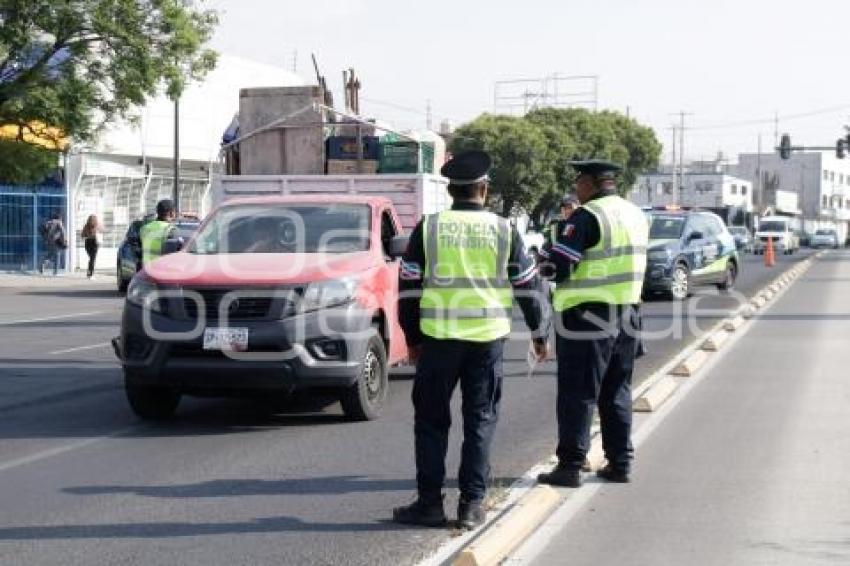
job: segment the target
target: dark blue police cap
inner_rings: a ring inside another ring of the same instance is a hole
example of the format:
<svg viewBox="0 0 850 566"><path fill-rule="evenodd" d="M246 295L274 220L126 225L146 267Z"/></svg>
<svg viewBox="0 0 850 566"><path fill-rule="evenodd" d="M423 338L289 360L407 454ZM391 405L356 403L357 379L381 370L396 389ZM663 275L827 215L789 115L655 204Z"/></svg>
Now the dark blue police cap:
<svg viewBox="0 0 850 566"><path fill-rule="evenodd" d="M578 174L586 174L601 179L614 179L617 174L621 172L623 168L619 165L605 160L595 159L588 160L570 161L569 165L573 167Z"/></svg>
<svg viewBox="0 0 850 566"><path fill-rule="evenodd" d="M580 206L580 202L578 198L575 194L570 193L566 195L561 199L561 207L571 206L576 207Z"/></svg>
<svg viewBox="0 0 850 566"><path fill-rule="evenodd" d="M451 185L471 185L476 183L489 181L487 174L492 164L492 160L488 153L478 150L471 150L457 154L450 160L443 165L440 171L441 175L448 178Z"/></svg>

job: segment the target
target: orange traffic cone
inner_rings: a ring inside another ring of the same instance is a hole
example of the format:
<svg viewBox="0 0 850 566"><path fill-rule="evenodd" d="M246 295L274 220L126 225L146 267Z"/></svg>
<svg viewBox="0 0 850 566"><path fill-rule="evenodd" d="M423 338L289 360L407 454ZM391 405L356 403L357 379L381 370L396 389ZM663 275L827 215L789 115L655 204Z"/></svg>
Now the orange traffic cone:
<svg viewBox="0 0 850 566"><path fill-rule="evenodd" d="M764 263L766 267L773 267L775 264L775 253L773 243L773 238L768 237L765 251L764 256Z"/></svg>

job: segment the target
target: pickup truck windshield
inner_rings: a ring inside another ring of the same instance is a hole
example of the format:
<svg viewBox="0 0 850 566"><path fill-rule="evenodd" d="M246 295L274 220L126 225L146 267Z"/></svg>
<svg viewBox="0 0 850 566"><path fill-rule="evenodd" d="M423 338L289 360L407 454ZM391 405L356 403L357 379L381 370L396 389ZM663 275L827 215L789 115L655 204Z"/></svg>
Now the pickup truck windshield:
<svg viewBox="0 0 850 566"><path fill-rule="evenodd" d="M759 225L758 231L763 232L785 232L787 228L787 224L782 222L774 221L769 221L763 222Z"/></svg>
<svg viewBox="0 0 850 566"><path fill-rule="evenodd" d="M650 239L676 239L680 238L685 224L685 218L672 216L653 216L650 228Z"/></svg>
<svg viewBox="0 0 850 566"><path fill-rule="evenodd" d="M348 253L369 250L369 208L365 205L335 204L317 204L267 205L247 204L222 207L200 231L188 251L192 253L204 255L254 253Z"/></svg>

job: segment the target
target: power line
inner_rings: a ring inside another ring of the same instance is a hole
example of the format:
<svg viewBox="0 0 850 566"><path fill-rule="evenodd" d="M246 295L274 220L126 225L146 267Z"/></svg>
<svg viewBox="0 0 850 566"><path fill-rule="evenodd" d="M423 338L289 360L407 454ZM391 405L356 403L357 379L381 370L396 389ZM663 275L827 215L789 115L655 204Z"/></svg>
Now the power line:
<svg viewBox="0 0 850 566"><path fill-rule="evenodd" d="M362 97L361 100L370 103L388 107L403 111L417 114L421 116L427 116L427 112L421 109L417 109L409 107L386 101L369 98Z"/></svg>
<svg viewBox="0 0 850 566"><path fill-rule="evenodd" d="M819 109L807 112L784 115L777 114L769 118L738 121L711 125L695 126L690 127L691 130L707 130L728 129L747 126L771 124L776 125L779 120L793 120L834 113L847 110L850 110L850 105L843 105Z"/></svg>

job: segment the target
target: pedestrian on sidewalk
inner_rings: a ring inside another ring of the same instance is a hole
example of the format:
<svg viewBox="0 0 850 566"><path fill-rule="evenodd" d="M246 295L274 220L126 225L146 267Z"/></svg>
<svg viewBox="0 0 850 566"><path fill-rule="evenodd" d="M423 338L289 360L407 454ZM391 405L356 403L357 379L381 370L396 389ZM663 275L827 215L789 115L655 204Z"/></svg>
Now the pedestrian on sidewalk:
<svg viewBox="0 0 850 566"><path fill-rule="evenodd" d="M628 482L633 453L631 435L632 413L631 382L634 360L638 352L640 320L639 306L646 263L646 250L648 243L648 226L644 212L616 194L615 178L621 167L607 161L590 160L570 163L576 171L576 194L582 205L567 219L559 222L555 232L555 240L544 245L543 255L555 273L556 288L553 295L553 306L556 313L556 353L558 365L557 397L558 443L556 454L559 462L553 471L539 475L538 482L575 488L581 486L581 470L589 450L591 424L594 410L598 405L604 451L608 464L596 474L609 481Z"/></svg>
<svg viewBox="0 0 850 566"><path fill-rule="evenodd" d="M531 347L539 359L546 358L549 327L549 310L534 261L526 254L520 235L506 220L484 209L489 182L490 156L481 150L460 153L442 167L441 174L449 179L448 190L453 200L452 209L424 217L414 229L399 272L399 321L405 333L411 360L417 363L413 391L416 476L418 497L412 504L394 509L392 518L399 523L438 527L447 523L443 502L445 463L451 420L450 398L460 382L464 436L458 481L460 493L457 517L459 527L471 530L486 520L483 505L490 474L489 453L498 417L502 383L504 344L511 328L512 306L515 295L533 337Z"/></svg>
<svg viewBox="0 0 850 566"><path fill-rule="evenodd" d="M62 267L65 251L68 247L67 238L64 226L61 219L61 215L57 210L51 214L51 218L45 222L42 228L42 233L47 254L47 261L52 263L54 277L58 275L58 270ZM44 272L44 263L41 264L41 272Z"/></svg>
<svg viewBox="0 0 850 566"><path fill-rule="evenodd" d="M101 243L103 229L96 214L92 214L88 218L81 232L81 236L84 241L84 246L89 259L87 274L88 279L93 278L97 254Z"/></svg>

